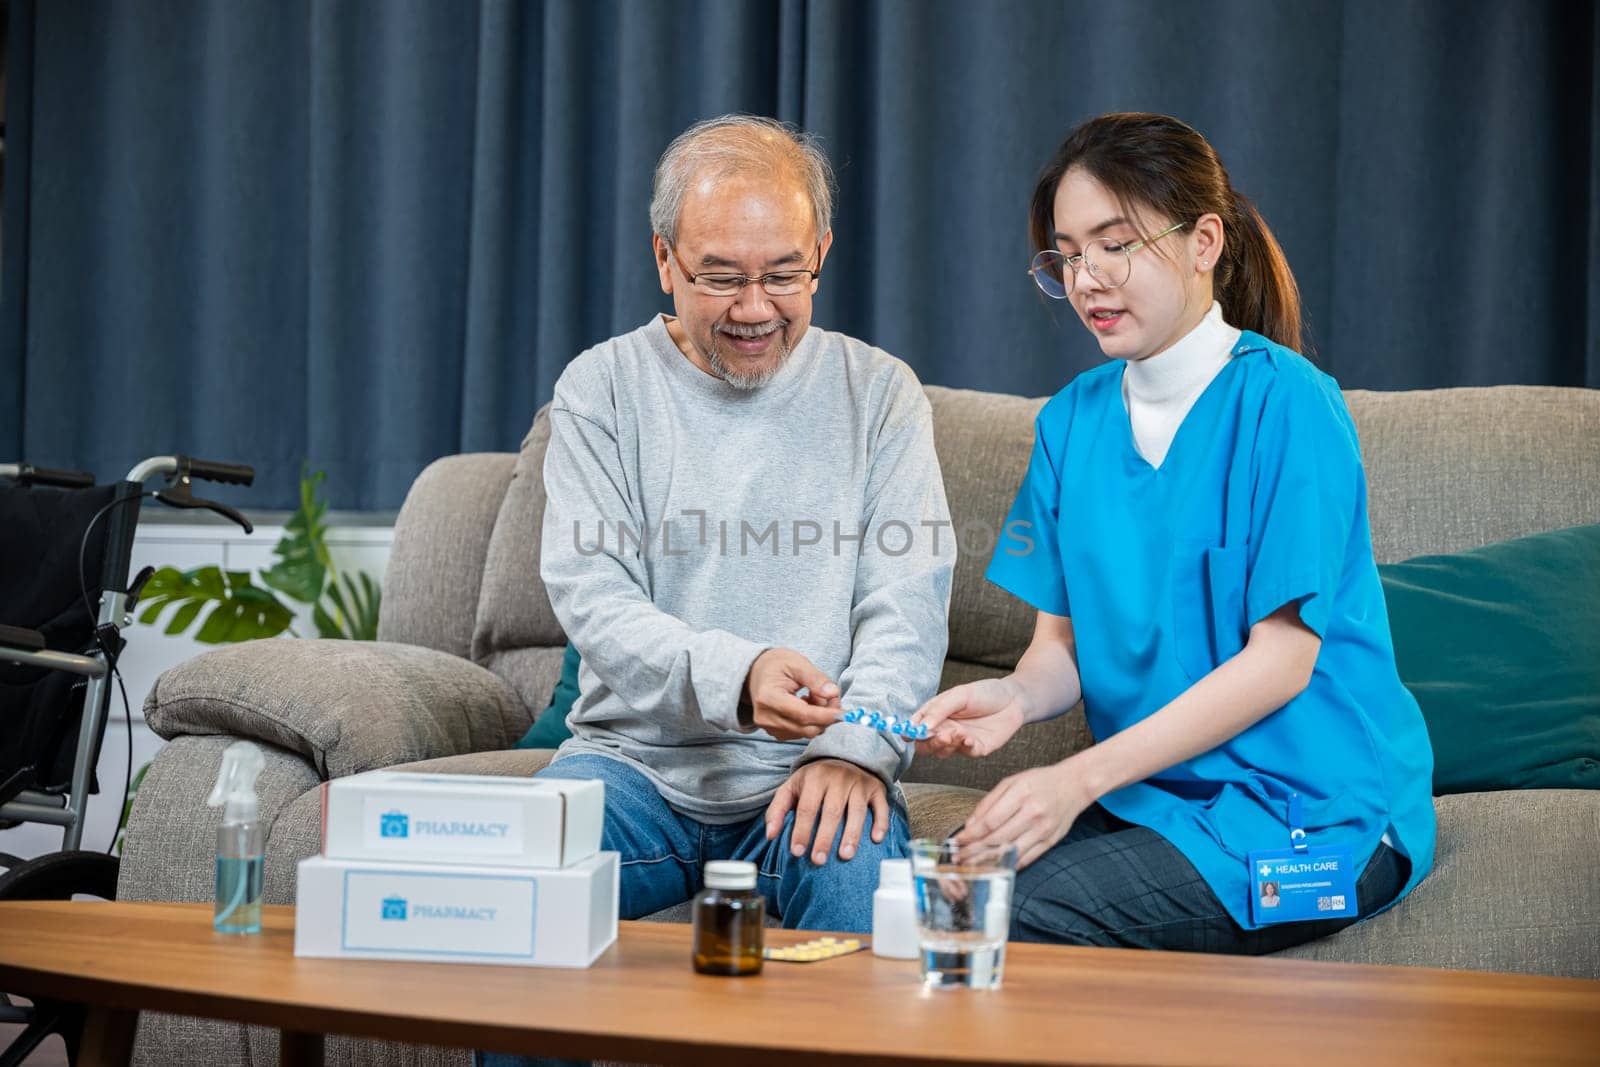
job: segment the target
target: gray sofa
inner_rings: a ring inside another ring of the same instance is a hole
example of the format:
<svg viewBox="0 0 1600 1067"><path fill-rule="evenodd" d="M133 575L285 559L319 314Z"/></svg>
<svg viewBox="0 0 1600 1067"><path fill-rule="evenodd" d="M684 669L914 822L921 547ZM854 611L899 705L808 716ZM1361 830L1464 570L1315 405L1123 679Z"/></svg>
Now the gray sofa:
<svg viewBox="0 0 1600 1067"><path fill-rule="evenodd" d="M260 782L262 819L269 825L266 899L293 902L295 864L319 848L319 782L379 767L527 775L544 764L549 752L507 751L549 699L565 644L538 577L542 466L549 428L541 415L518 454L460 455L437 461L417 478L396 524L378 644L283 640L231 646L201 656L163 675L144 706L150 727L169 740L150 769L132 811L119 894L124 900L210 900L217 816L203 805L223 749L239 736L263 741L269 757ZM1379 562L1469 547L1546 529L1600 522L1600 392L1560 388L1501 387L1402 393L1349 393L1369 473L1372 533ZM1286 954L1303 958L1600 977L1600 793L1550 790L1441 796L1436 871L1406 902L1368 922ZM1026 465L1039 400L930 387L938 448L955 523L997 529ZM1080 711L1029 729L989 760L917 761L907 778L914 835L938 837L959 824L984 789L1018 768L1060 758L1088 740ZM943 686L1005 672L1021 654L1031 629L1030 609L981 580L987 554L979 544L964 552L956 573ZM148 1014L141 1021L137 1060L147 1064L275 1062L274 1035L254 1029ZM461 1051L331 1039L329 1063L465 1063ZM1562 878L1540 877L1537 864L1560 856Z"/></svg>

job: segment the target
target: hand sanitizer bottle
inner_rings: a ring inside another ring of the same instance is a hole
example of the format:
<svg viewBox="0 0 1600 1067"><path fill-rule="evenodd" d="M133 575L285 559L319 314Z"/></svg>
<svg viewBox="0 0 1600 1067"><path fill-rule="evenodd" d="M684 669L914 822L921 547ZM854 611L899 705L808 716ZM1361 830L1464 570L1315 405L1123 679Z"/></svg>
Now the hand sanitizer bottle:
<svg viewBox="0 0 1600 1067"><path fill-rule="evenodd" d="M871 948L874 954L883 957L913 960L919 956L919 940L912 888L911 863L909 859L884 859L880 866L880 884L873 897L873 932Z"/></svg>
<svg viewBox="0 0 1600 1067"><path fill-rule="evenodd" d="M261 932L261 911L264 877L264 835L258 819L258 802L254 784L264 765L264 756L256 745L248 741L238 741L225 751L216 783L207 801L210 807L224 806L223 820L218 832L214 928L221 933L256 934Z"/></svg>

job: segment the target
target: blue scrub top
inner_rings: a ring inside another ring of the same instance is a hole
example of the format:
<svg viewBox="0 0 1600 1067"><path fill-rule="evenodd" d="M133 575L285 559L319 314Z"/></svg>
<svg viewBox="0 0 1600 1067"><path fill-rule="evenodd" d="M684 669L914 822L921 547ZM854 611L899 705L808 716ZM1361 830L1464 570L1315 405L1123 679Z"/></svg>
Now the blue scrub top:
<svg viewBox="0 0 1600 1067"><path fill-rule="evenodd" d="M1310 844L1348 844L1361 870L1384 836L1411 861L1407 894L1431 868L1435 839L1431 747L1418 705L1398 677L1384 597L1372 552L1357 432L1336 382L1293 351L1248 331L1182 422L1159 469L1137 452L1121 389L1120 360L1083 373L1046 404L1038 417L1032 460L987 573L989 580L1047 613L1073 618L1086 717L1095 738L1107 738L1157 711L1244 647L1250 626L1291 602L1323 643L1307 690L1224 744L1100 799L1113 815L1159 832L1190 860L1239 924L1250 929L1248 851L1288 847L1287 799L1300 793Z"/></svg>

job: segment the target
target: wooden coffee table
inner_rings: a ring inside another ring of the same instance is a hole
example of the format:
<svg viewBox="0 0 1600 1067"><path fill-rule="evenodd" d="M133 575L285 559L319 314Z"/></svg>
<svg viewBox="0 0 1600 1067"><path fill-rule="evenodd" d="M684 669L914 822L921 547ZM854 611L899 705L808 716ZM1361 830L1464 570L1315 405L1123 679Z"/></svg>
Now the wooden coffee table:
<svg viewBox="0 0 1600 1067"><path fill-rule="evenodd" d="M808 1063L821 1054L863 1064L1227 1064L1294 1061L1323 1064L1594 1064L1600 1053L1600 982L1468 972L1028 945L1009 946L1003 990L922 990L914 962L881 960L865 952L815 964L769 964L759 978L700 977L690 968L690 932L681 924L623 923L617 944L587 971L294 958L292 908L268 907L260 937L228 937L212 932L210 905L105 902L0 902L0 989L93 1005L83 1063L125 1063L137 1010L154 1010L274 1026L282 1030L281 1063L321 1063L322 1033L549 1055L673 1064ZM810 936L772 931L777 944Z"/></svg>

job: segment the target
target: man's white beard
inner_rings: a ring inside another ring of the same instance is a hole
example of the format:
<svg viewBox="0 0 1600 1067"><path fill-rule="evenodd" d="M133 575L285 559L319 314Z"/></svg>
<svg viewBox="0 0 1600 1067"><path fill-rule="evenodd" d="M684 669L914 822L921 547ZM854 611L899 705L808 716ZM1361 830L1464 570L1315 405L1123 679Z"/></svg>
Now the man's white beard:
<svg viewBox="0 0 1600 1067"><path fill-rule="evenodd" d="M714 333L714 340L707 358L713 370L732 387L744 391L755 390L766 384L785 364L791 353L786 341L786 325L773 332L780 335L775 340L778 350L778 359L757 372L747 374L734 371L722 360L716 339L720 336L720 332Z"/></svg>

